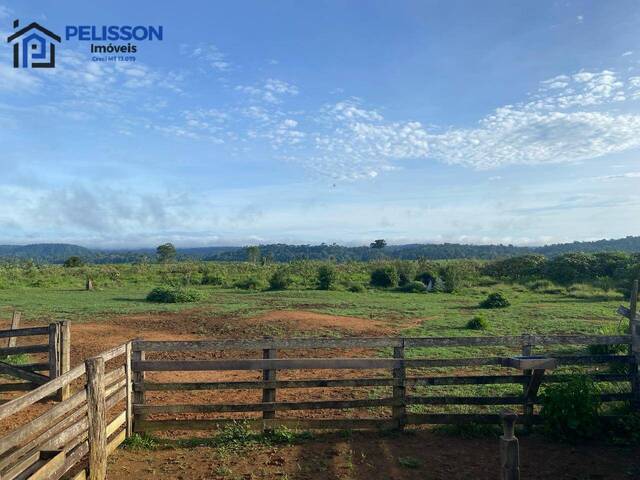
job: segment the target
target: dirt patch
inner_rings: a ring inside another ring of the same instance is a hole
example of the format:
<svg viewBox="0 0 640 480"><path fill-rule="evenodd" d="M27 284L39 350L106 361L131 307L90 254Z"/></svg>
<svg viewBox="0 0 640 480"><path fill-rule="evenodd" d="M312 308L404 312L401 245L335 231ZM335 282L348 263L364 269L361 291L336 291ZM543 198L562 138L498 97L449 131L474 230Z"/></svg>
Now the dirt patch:
<svg viewBox="0 0 640 480"><path fill-rule="evenodd" d="M110 459L109 478L115 480L134 478L141 480L158 478L191 480L217 479L364 480L376 479L395 480L426 479L492 480L499 477L499 451L497 438L466 439L436 433L430 430L423 429L400 435L384 435L363 432L350 435L335 433L317 434L315 438L298 445L282 446L253 446L245 451L222 453L213 448L204 447L136 452L120 450ZM577 448L560 444L552 444L537 436L521 438L521 471L523 479L532 480L584 479L619 480L640 478L639 449L583 446Z"/></svg>

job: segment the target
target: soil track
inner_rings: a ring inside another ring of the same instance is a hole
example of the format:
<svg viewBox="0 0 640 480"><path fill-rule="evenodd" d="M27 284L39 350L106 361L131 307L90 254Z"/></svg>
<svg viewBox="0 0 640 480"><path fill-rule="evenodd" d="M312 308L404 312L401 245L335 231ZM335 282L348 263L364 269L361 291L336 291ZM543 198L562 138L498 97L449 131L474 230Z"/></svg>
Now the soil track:
<svg viewBox="0 0 640 480"><path fill-rule="evenodd" d="M110 460L109 479L302 479L306 480L335 479L495 479L499 470L497 438L465 439L455 436L438 434L426 428L401 435L382 435L374 433L355 433L349 436L337 433L317 433L315 438L298 445L280 446L252 446L250 450L224 455L212 448L171 449L134 452L120 449ZM369 319L327 315L306 311L272 311L253 318L208 318L196 309L188 312L114 316L101 322L72 323L72 364L76 365L93 355L136 337L152 340L186 340L208 338L261 338L265 335L292 336L377 336L400 334L399 326ZM550 444L537 436L521 438L523 479L640 479L640 450L598 446L573 447ZM260 390L249 391L149 392L146 398L153 404L180 403L246 403L260 400ZM147 375L153 381L199 381L259 379L259 372L155 372ZM278 399L283 401L366 398L367 389L298 389L279 390ZM207 352L182 354L173 353L151 354L147 358L212 358L254 356L260 352ZM361 409L348 412L299 411L290 413L300 417L345 416L370 416L376 412ZM375 353L362 350L345 351L327 350L295 351L300 356L366 356ZM281 371L278 379L311 378L327 378L327 371ZM345 371L331 371L331 377L380 376L381 372ZM192 432L168 432L167 437L197 436ZM44 403L25 413L31 415L49 407ZM206 415L172 415L171 418L206 418ZM28 420L24 418L12 418L13 427ZM403 329L422 320L404 322ZM285 358L289 352L278 353Z"/></svg>

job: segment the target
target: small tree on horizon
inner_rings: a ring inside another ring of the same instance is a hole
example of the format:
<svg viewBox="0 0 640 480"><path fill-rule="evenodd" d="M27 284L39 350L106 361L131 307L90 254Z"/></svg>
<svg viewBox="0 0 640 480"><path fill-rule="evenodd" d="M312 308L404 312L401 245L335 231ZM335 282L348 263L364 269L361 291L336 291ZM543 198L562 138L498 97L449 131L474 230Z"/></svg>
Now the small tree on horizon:
<svg viewBox="0 0 640 480"><path fill-rule="evenodd" d="M171 243L167 243L161 245L157 247L156 251L159 262L164 263L175 259L176 255L176 250L175 246Z"/></svg>
<svg viewBox="0 0 640 480"><path fill-rule="evenodd" d="M261 255L260 248L257 246L248 246L247 248L246 246L247 261L251 262L252 263L257 264L260 259Z"/></svg>
<svg viewBox="0 0 640 480"><path fill-rule="evenodd" d="M72 256L68 258L64 262L63 266L68 268L79 267L83 266L84 264L83 260L78 256Z"/></svg>
<svg viewBox="0 0 640 480"><path fill-rule="evenodd" d="M370 248L375 249L382 249L386 247L387 245L386 240L382 239L376 239L375 241L370 244Z"/></svg>

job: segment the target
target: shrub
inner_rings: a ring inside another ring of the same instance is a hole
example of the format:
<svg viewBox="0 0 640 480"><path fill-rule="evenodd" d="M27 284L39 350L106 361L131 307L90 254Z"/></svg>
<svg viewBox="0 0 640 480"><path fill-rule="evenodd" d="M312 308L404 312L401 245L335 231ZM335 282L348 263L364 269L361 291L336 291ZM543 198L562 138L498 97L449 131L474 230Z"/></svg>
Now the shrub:
<svg viewBox="0 0 640 480"><path fill-rule="evenodd" d="M598 418L600 405L598 395L599 391L592 380L584 376L577 376L567 382L558 384L552 384L546 387L541 397L542 404L541 415L546 433L555 438L566 441L573 442L592 438L600 429Z"/></svg>
<svg viewBox="0 0 640 480"><path fill-rule="evenodd" d="M201 280L201 285L207 285L220 286L225 284L225 277L221 273L215 272L210 272L204 274Z"/></svg>
<svg viewBox="0 0 640 480"><path fill-rule="evenodd" d="M63 266L69 268L82 267L84 264L83 260L78 256L71 256L65 260Z"/></svg>
<svg viewBox="0 0 640 480"><path fill-rule="evenodd" d="M365 286L359 283L354 283L352 282L347 286L347 290L354 293L364 293L366 290Z"/></svg>
<svg viewBox="0 0 640 480"><path fill-rule="evenodd" d="M504 278L512 280L521 280L540 275L544 268L547 261L545 255L535 254L530 254L492 261L484 266L483 273L498 278Z"/></svg>
<svg viewBox="0 0 640 480"><path fill-rule="evenodd" d="M272 290L283 290L287 289L292 282L291 278L284 269L277 269L272 275L269 279L269 288Z"/></svg>
<svg viewBox="0 0 640 480"><path fill-rule="evenodd" d="M427 288L425 284L419 281L412 281L400 287L400 290L407 293L423 293L427 291Z"/></svg>
<svg viewBox="0 0 640 480"><path fill-rule="evenodd" d="M487 330L489 326L489 322L485 317L481 315L477 315L468 321L465 327L466 329L475 330Z"/></svg>
<svg viewBox="0 0 640 480"><path fill-rule="evenodd" d="M501 292L495 292L488 295L486 299L479 303L479 307L487 309L504 308L509 307L510 303Z"/></svg>
<svg viewBox="0 0 640 480"><path fill-rule="evenodd" d="M436 277L435 281L433 283L432 291L437 293L441 293L446 291L446 286L444 282L440 277Z"/></svg>
<svg viewBox="0 0 640 480"><path fill-rule="evenodd" d="M200 293L194 290L177 287L164 286L162 287L156 287L147 295L146 300L151 302L166 303L185 303L194 302L200 299L201 297Z"/></svg>
<svg viewBox="0 0 640 480"><path fill-rule="evenodd" d="M330 265L322 265L318 270L317 274L317 278L318 288L321 290L330 290L334 284L336 279L336 272L334 267Z"/></svg>
<svg viewBox="0 0 640 480"><path fill-rule="evenodd" d="M248 290L260 290L265 288L265 282L261 278L254 276L250 276L236 282L234 285L237 288Z"/></svg>
<svg viewBox="0 0 640 480"><path fill-rule="evenodd" d="M415 266L412 262L404 261L398 261L395 266L398 277L398 283L400 286L404 286L408 284L414 280L415 274Z"/></svg>
<svg viewBox="0 0 640 480"><path fill-rule="evenodd" d="M372 271L370 281L371 285L375 287L387 288L392 287L397 287L399 280L398 275L396 270L391 264L386 266L380 267Z"/></svg>

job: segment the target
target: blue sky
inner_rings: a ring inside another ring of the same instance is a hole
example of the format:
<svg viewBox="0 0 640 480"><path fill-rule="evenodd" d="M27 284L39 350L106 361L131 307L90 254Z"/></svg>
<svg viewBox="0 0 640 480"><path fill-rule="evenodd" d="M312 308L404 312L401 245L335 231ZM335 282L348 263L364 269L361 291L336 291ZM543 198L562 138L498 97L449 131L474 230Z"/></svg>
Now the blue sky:
<svg viewBox="0 0 640 480"><path fill-rule="evenodd" d="M98 8L86 1L0 1L0 34L5 38L13 32L12 20L37 21L60 35L67 25L163 25L163 42L137 42L136 62L92 62L88 43L62 39L55 69L13 69L9 43L0 46L0 243L68 242L105 247L151 246L169 240L180 246L219 245L281 242L363 244L382 237L392 243L439 242L536 244L638 235L640 206L640 4L634 1L600 2L565 1L229 2L105 2Z"/></svg>

